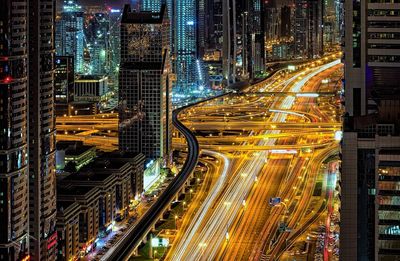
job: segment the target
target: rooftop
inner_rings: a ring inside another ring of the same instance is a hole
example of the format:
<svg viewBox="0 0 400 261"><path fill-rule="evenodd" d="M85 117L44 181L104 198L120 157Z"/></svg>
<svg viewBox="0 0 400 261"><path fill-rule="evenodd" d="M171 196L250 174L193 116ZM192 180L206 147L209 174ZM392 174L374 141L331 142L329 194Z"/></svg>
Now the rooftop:
<svg viewBox="0 0 400 261"><path fill-rule="evenodd" d="M82 141L60 141L62 142L57 142L56 146L57 150L65 150L65 155L69 155L74 156L80 155L84 153L89 150L93 149L94 147L95 146L90 146L84 145Z"/></svg>
<svg viewBox="0 0 400 261"><path fill-rule="evenodd" d="M121 23L138 24L161 24L163 21L166 7L164 3L162 6L160 12L132 12L131 7L129 4L124 6L123 14L122 18Z"/></svg>
<svg viewBox="0 0 400 261"><path fill-rule="evenodd" d="M75 203L74 201L67 201L57 200L57 210L59 211L67 209L69 207Z"/></svg>
<svg viewBox="0 0 400 261"><path fill-rule="evenodd" d="M57 186L57 195L78 196L80 196L85 195L91 192L92 189L96 189L96 187L94 186L74 186L68 185L70 186Z"/></svg>
<svg viewBox="0 0 400 261"><path fill-rule="evenodd" d="M109 174L111 175L96 175L96 173L92 170L92 166L88 165L84 167L80 170L81 171L72 174L64 178L62 182L64 183L68 183L70 181L95 181L93 182L99 181L103 181L107 179L108 177L112 176L112 173Z"/></svg>

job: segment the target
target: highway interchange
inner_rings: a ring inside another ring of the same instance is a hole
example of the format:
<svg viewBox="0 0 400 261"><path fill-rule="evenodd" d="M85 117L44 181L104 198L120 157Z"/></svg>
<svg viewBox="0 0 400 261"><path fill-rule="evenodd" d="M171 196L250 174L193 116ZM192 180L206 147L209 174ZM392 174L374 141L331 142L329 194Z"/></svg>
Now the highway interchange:
<svg viewBox="0 0 400 261"><path fill-rule="evenodd" d="M340 112L336 95L329 97L316 97L316 95L266 95L270 93L282 92L299 93L338 92L336 84L322 83L340 71L341 65L339 60L289 73L279 73L271 78L266 83L254 86L244 93L230 95L191 107L181 115L182 122L195 133L199 141L201 149L216 153L224 162L224 167L219 176L218 180L194 216L190 217L190 225L178 233L177 237L165 260L278 260L287 246L294 242L302 233L305 227L311 225L326 207L324 196L314 207L310 205L318 172L324 160L338 153L338 142L335 138L335 133L341 129ZM271 197L280 197L283 203L276 207L272 207L267 203ZM288 231L278 232L278 228L283 223ZM263 96L250 94L253 92L264 92ZM180 139L175 139L176 145L182 144ZM311 214L306 215L308 208L312 209Z"/></svg>
<svg viewBox="0 0 400 261"><path fill-rule="evenodd" d="M341 113L338 96L340 86L342 64L334 55L299 67L296 71L281 70L266 80L252 86L240 93L232 93L187 107L180 111L179 121L183 123L179 130L187 137L181 137L175 132L174 141L174 149L186 149L188 145L188 130L195 134L201 151L201 162L206 155L219 161L218 167L214 167L212 186L202 198L201 202L193 202L196 206L195 210L184 216L173 245L167 253L166 260L278 260L293 243L305 233L305 229L315 222L326 209L326 196L322 195L315 200L313 193L318 173L323 162L332 155L338 155L339 147L335 134L341 130ZM94 145L105 151L115 150L117 146L117 113L108 113L99 115L63 117L57 119L58 140L82 140L87 144ZM117 253L125 252L129 254L149 228L148 223L144 228L136 227ZM283 202L277 206L271 206L267 203L271 197L280 197ZM196 144L189 140L189 150L194 151ZM154 211L163 211L163 206L156 204ZM186 164L193 164L198 160L188 158ZM174 182L181 183L185 180L184 176ZM279 232L279 227L283 224L286 230ZM159 204L168 204L169 197ZM143 222L150 220L148 215ZM171 197L174 193L167 191Z"/></svg>

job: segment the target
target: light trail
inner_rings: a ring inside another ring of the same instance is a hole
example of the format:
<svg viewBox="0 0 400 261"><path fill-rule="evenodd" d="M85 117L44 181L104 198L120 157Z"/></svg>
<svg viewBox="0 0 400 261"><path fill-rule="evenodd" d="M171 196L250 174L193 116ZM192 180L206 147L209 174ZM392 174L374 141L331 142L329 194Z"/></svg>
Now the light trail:
<svg viewBox="0 0 400 261"><path fill-rule="evenodd" d="M268 163L266 159L268 155L268 151L261 151L249 160L245 161L244 164L234 171L233 177L226 186L221 195L220 193L223 185L220 181L217 189L212 191L193 220L190 228L186 230L184 235L179 242L177 242L171 257L172 260L213 260L218 253L220 246L226 238L226 234L230 232L230 227L239 212L243 206L242 204L253 186L256 179L264 165ZM336 61L325 65L318 67L293 85L290 89L291 92L299 92L306 82L319 73L333 66L337 65L340 61ZM287 110L291 109L296 99L294 96L286 96L282 102L277 98L273 106L281 110ZM271 116L269 122L274 123L281 123L286 121L288 114L281 112L274 112ZM264 146L275 146L276 138L259 141L257 145ZM283 84L285 88L297 80L298 76L296 75ZM279 134L281 130L269 130L264 132L265 135L272 134ZM206 249L207 256L204 255ZM217 198L218 200L214 203Z"/></svg>

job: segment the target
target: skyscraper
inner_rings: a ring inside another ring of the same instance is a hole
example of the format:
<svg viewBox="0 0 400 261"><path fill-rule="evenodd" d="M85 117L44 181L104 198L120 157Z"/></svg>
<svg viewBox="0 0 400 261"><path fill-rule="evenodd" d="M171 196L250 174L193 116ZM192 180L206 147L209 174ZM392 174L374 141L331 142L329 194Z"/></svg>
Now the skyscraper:
<svg viewBox="0 0 400 261"><path fill-rule="evenodd" d="M210 1L208 0L200 0L198 1L197 2L197 14L196 21L198 21L197 31L198 39L198 58L202 58L205 52L205 50L209 41L208 37L209 35L209 29L210 21L209 23L210 15L209 16L211 7L209 5Z"/></svg>
<svg viewBox="0 0 400 261"><path fill-rule="evenodd" d="M140 10L142 11L159 12L161 9L161 0L142 0L142 2L140 6Z"/></svg>
<svg viewBox="0 0 400 261"><path fill-rule="evenodd" d="M253 0L249 1L241 0L222 0L222 7L223 33L222 54L223 74L225 82L227 86L235 82L237 79L246 80L254 78L265 70L265 53L264 2L259 0Z"/></svg>
<svg viewBox="0 0 400 261"><path fill-rule="evenodd" d="M174 51L173 55L175 59L175 65L176 83L174 92L178 93L182 93L190 96L195 91L198 89L198 70L196 66L197 54L197 28L198 24L196 7L197 5L195 0L175 0L174 5L174 15L172 25L174 28Z"/></svg>
<svg viewBox="0 0 400 261"><path fill-rule="evenodd" d="M292 9L289 5L285 5L281 7L280 12L280 30L279 34L281 38L289 39L292 35Z"/></svg>
<svg viewBox="0 0 400 261"><path fill-rule="evenodd" d="M112 81L114 85L118 85L118 79L120 60L120 47L121 49L120 40L120 28L122 13L119 9L111 9L109 13L110 23L110 78Z"/></svg>
<svg viewBox="0 0 400 261"><path fill-rule="evenodd" d="M295 55L299 58L312 58L321 56L323 53L323 9L322 0L295 0L295 33L294 37L295 43Z"/></svg>
<svg viewBox="0 0 400 261"><path fill-rule="evenodd" d="M74 87L74 63L73 56L56 56L55 61L55 102L61 104L68 104L74 101L74 95L73 91Z"/></svg>
<svg viewBox="0 0 400 261"><path fill-rule="evenodd" d="M54 154L55 150L54 85L54 18L55 2L50 0L32 1L17 1L7 0L1 2L0 35L0 82L1 88L0 92L1 116L0 126L2 132L0 140L1 151L0 172L1 185L0 192L0 202L1 206L0 217L4 226L1 234L0 259L5 260L20 260L29 254L33 260L55 260L57 237L55 229L56 208L55 203L55 165Z"/></svg>
<svg viewBox="0 0 400 261"><path fill-rule="evenodd" d="M236 76L236 56L237 52L236 29L236 18L236 0L222 0L222 9L223 31L223 44L222 53L223 75L226 86L235 82Z"/></svg>
<svg viewBox="0 0 400 261"><path fill-rule="evenodd" d="M28 28L28 1L1 0L0 12L0 232L0 259L13 261L21 259L28 255L28 202L28 161L27 157L28 149L28 120L27 116L28 102L26 98L28 94L28 72L27 68L28 62L28 44L27 40Z"/></svg>
<svg viewBox="0 0 400 261"><path fill-rule="evenodd" d="M30 254L34 260L56 260L57 241L56 222L56 187L55 164L55 133L54 100L54 62L55 58L54 47L54 34L55 0L38 0L36 1L29 1L29 71L28 75L29 83L29 91L28 95L29 109L29 203L29 224Z"/></svg>
<svg viewBox="0 0 400 261"><path fill-rule="evenodd" d="M254 79L265 71L265 46L264 11L264 2L260 0L252 0L247 2L247 10L246 10L249 15L249 22L247 32L248 35L247 40L248 41L247 48L248 50L252 50L248 54L248 64L249 68L248 71L251 79Z"/></svg>
<svg viewBox="0 0 400 261"><path fill-rule="evenodd" d="M81 6L78 5L75 0L65 0L62 10L61 15L57 17L56 22L56 32L55 36L56 46L56 54L60 56L74 56L74 64L75 72L80 73L84 73L84 63L83 59L84 49L84 31L83 27L84 23L83 18L83 12Z"/></svg>
<svg viewBox="0 0 400 261"><path fill-rule="evenodd" d="M104 12L97 12L95 13L91 13L88 22L87 28L85 30L86 40L89 52L90 58L90 63L88 73L92 75L101 75L108 74L110 69L109 58L109 49L110 51L109 40L110 22L108 13Z"/></svg>
<svg viewBox="0 0 400 261"><path fill-rule="evenodd" d="M342 151L341 225L340 254L342 260L398 260L400 256L400 230L399 226L400 218L399 198L400 148L400 97L398 76L400 72L400 48L398 44L400 37L398 22L400 3L393 1L361 1L345 0L346 21L345 48L345 106L346 110Z"/></svg>
<svg viewBox="0 0 400 261"><path fill-rule="evenodd" d="M162 5L160 12L132 12L130 6L126 5L124 9L121 24L121 61L119 79L119 99L120 103L119 124L119 149L124 152L143 153L147 159L168 159L171 146L171 129L172 125L171 110L171 74L169 54L169 23L166 12L166 6Z"/></svg>

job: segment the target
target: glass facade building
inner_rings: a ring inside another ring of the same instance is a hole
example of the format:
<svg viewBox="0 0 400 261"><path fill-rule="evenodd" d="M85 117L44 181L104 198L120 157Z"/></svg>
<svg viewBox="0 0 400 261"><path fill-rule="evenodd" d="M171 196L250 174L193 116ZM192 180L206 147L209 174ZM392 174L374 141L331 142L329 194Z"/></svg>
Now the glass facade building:
<svg viewBox="0 0 400 261"><path fill-rule="evenodd" d="M110 22L108 13L104 12L100 12L91 14L89 19L87 28L85 30L87 45L90 57L89 69L87 73L91 75L99 75L108 74L110 66L109 59L110 42L109 40Z"/></svg>
<svg viewBox="0 0 400 261"><path fill-rule="evenodd" d="M122 13L119 9L111 9L109 13L110 23L110 48L109 52L110 58L110 73L109 75L111 80L114 85L118 85L118 77L120 61L120 48L121 50L120 41L120 29Z"/></svg>
<svg viewBox="0 0 400 261"><path fill-rule="evenodd" d="M55 42L56 54L59 56L74 56L74 67L76 73L84 73L84 61L83 57L84 53L84 19L83 14L82 7L77 4L75 0L68 0L64 2L61 14L56 17L56 27Z"/></svg>
<svg viewBox="0 0 400 261"><path fill-rule="evenodd" d="M166 9L164 4L159 12L132 12L128 4L124 10L121 23L121 63L119 71L119 100L121 105L119 115L119 147L120 151L132 153L143 153L148 160L162 159L168 159L171 151L171 130L172 126L171 107L171 85L172 81L169 54L169 23L165 16Z"/></svg>
<svg viewBox="0 0 400 261"><path fill-rule="evenodd" d="M140 7L141 11L159 12L161 9L161 0L142 0L141 6Z"/></svg>
<svg viewBox="0 0 400 261"><path fill-rule="evenodd" d="M174 20L173 23L175 29L174 44L175 48L174 52L175 62L176 84L174 92L182 93L186 95L189 95L197 89L197 70L196 66L197 54L197 39L196 0L181 0L175 2Z"/></svg>
<svg viewBox="0 0 400 261"><path fill-rule="evenodd" d="M295 44L295 54L296 58L300 58L304 59L309 58L315 58L320 57L323 53L323 2L316 0L295 0L295 32L294 36Z"/></svg>

